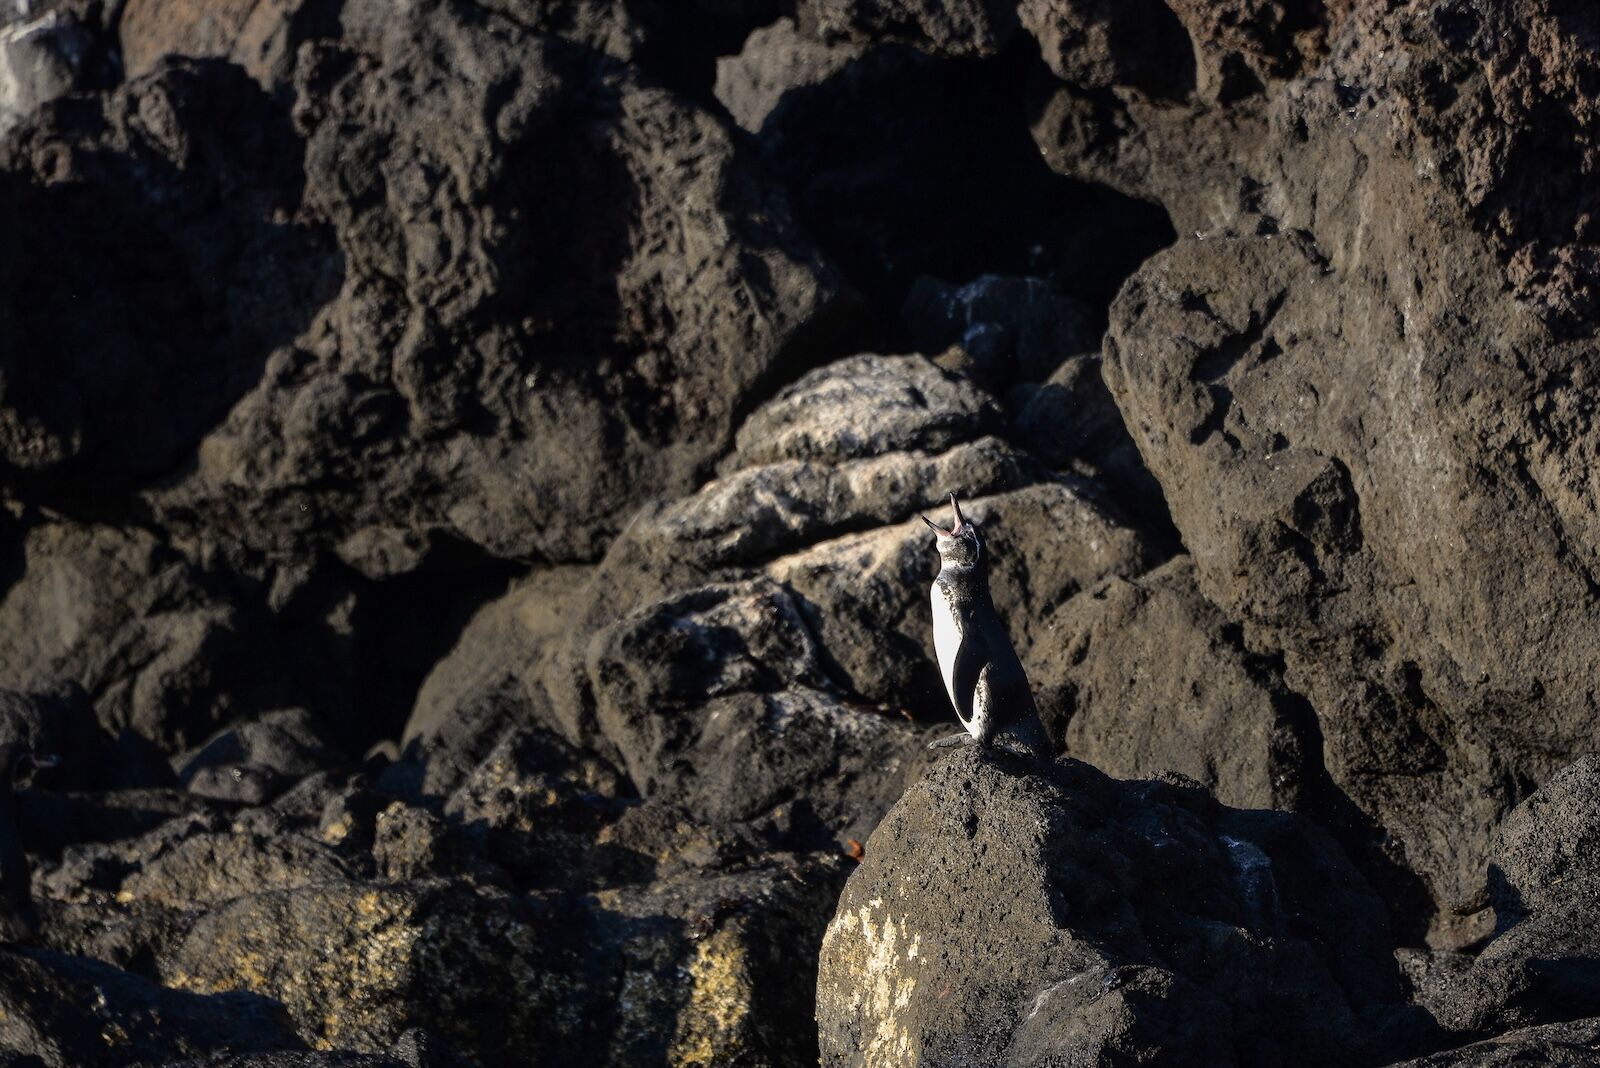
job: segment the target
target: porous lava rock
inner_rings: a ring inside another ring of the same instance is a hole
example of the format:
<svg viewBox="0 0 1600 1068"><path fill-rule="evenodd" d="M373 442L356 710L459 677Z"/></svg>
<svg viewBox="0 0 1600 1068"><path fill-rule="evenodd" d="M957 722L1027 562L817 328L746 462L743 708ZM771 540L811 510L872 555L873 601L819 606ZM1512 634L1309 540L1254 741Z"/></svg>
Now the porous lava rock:
<svg viewBox="0 0 1600 1068"><path fill-rule="evenodd" d="M344 6L344 38L297 77L296 121L304 132L306 210L334 230L343 262L343 287L305 334L272 355L258 381L200 446L195 470L152 500L165 522L222 528L256 551L302 556L310 544L336 545L345 563L371 577L413 569L421 548L442 537L466 542L496 557L569 561L595 557L632 508L649 494L687 489L728 441L739 413L819 356L849 327L851 301L842 282L793 225L782 193L762 181L763 166L716 116L573 43L444 2L408 6L358 2ZM651 161L656 150L677 154L671 166ZM562 158L560 175L538 163Z"/></svg>
<svg viewBox="0 0 1600 1068"><path fill-rule="evenodd" d="M866 859L847 885L823 945L817 1008L824 1064L961 1064L1132 1063L1155 1054L1183 1064L1349 1063L1380 1058L1388 1043L1413 1041L1395 964L1388 952L1383 906L1336 845L1313 825L1287 814L1230 810L1185 781L1117 782L1081 763L1033 764L972 749L947 758L903 796L866 844Z"/></svg>

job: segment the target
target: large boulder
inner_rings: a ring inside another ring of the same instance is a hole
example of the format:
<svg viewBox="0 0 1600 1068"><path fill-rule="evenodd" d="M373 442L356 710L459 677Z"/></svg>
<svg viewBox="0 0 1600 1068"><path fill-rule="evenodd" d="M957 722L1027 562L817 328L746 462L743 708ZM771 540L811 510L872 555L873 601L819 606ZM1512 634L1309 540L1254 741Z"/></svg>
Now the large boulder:
<svg viewBox="0 0 1600 1068"><path fill-rule="evenodd" d="M1192 559L1180 557L1145 575L1110 578L1064 604L1048 618L1055 647L1033 675L1042 713L1067 753L1117 777L1142 778L1173 770L1201 783L1225 804L1251 808L1301 809L1309 779L1320 767L1315 719L1307 704L1284 685L1278 666L1244 647L1240 633L1195 587Z"/></svg>
<svg viewBox="0 0 1600 1068"><path fill-rule="evenodd" d="M1410 1038L1382 905L1331 839L1294 815L1223 808L1195 785L1178 782L1117 782L1078 762L1038 765L967 749L947 759L905 794L866 843L864 862L848 883L823 944L817 1011L824 1065L998 1065L1084 1063L1260 1064L1342 1064L1375 1060Z"/></svg>
<svg viewBox="0 0 1600 1068"><path fill-rule="evenodd" d="M622 1065L707 1063L728 1053L775 1066L815 1063L815 1051L793 1041L810 1012L809 990L793 975L796 947L815 943L836 890L839 860L777 861L724 872L693 871L658 883L605 890L596 895L514 897L441 881L367 885L336 882L243 898L202 918L175 952L163 975L170 985L193 992L246 989L281 1002L311 1045L375 1053L388 1049L412 1026L421 1025L481 1063L516 1065L594 1061Z"/></svg>
<svg viewBox="0 0 1600 1068"><path fill-rule="evenodd" d="M1591 578L1600 524L1586 480L1593 448L1583 409L1588 346L1568 339L1593 332L1589 253L1575 214L1586 196L1563 178L1533 178L1562 152L1538 130L1589 128L1594 118L1570 88L1586 76L1592 20L1531 2L1457 18L1444 3L1334 17L1324 76L1280 82L1265 55L1298 65L1287 46L1230 43L1265 90L1237 109L1203 105L1215 137L1182 127L1182 139L1198 147L1160 165L1165 126L1143 120L1133 93L1095 102L1077 94L1079 132L1094 128L1094 107L1120 109L1116 130L1075 174L1159 172L1164 183L1145 186L1195 238L1152 258L1113 305L1104 376L1195 560L1197 585L1261 653L1284 656L1286 683L1315 709L1333 781L1390 834L1392 859L1421 873L1439 903L1461 903L1478 893L1494 826L1529 790L1589 746L1596 709L1590 669L1600 655ZM1493 136L1459 139L1459 131L1480 125Z"/></svg>
<svg viewBox="0 0 1600 1068"><path fill-rule="evenodd" d="M528 902L448 884L365 885L330 881L293 890L260 892L214 910L197 921L162 973L167 985L195 992L246 989L279 1001L312 1044L371 1052L386 1048L409 1023L446 1024L446 1035L467 1030L477 1049L506 1064L513 1050L538 1048L540 1032L564 1019L562 965L577 949L574 937L542 938L535 932L559 930L570 923L556 911Z"/></svg>
<svg viewBox="0 0 1600 1068"><path fill-rule="evenodd" d="M260 376L270 352L302 330L336 284L336 254L326 230L299 219L303 148L284 113L239 69L221 61L169 63L106 94L48 106L0 140L0 226L26 254L0 257L0 330L9 340L0 356L0 467L11 492L73 512L115 516L118 496L182 464L203 436Z"/></svg>
<svg viewBox="0 0 1600 1068"><path fill-rule="evenodd" d="M1393 832L1407 859L1446 901L1470 895L1481 870L1489 833L1516 797L1506 786L1518 776L1537 782L1588 741L1593 714L1587 668L1599 654L1585 572L1570 562L1569 525L1546 510L1537 484L1523 480L1503 450L1484 447L1460 400L1469 393L1488 406L1512 388L1512 370L1491 357L1461 362L1449 323L1412 311L1419 324L1406 340L1401 323L1374 310L1390 298L1362 285L1335 285L1324 265L1287 242L1256 238L1185 244L1152 262L1119 297L1107 351L1107 376L1141 449L1163 487L1207 598L1250 628L1253 646L1285 650L1290 686L1307 696L1322 722L1329 772L1355 800ZM1356 396L1337 385L1353 376L1373 384ZM1349 322L1359 322L1372 335L1353 345Z"/></svg>
<svg viewBox="0 0 1600 1068"><path fill-rule="evenodd" d="M175 749L195 745L227 720L297 699L337 706L344 684L312 667L320 659L313 655L297 666L293 639L275 630L264 612L237 606L240 599L227 581L199 568L149 533L107 525L41 523L21 532L16 578L0 591L0 686L19 691L49 691L68 682L90 695L99 723L113 734L128 729ZM115 775L108 759L80 745L63 753Z"/></svg>
<svg viewBox="0 0 1600 1068"><path fill-rule="evenodd" d="M767 580L730 586L713 586L643 609L597 635L589 647L588 670L599 728L619 751L627 773L642 794L684 804L712 823L762 818L793 799L805 800L828 831L864 837L902 789L919 733L897 717L847 702L829 677L799 604L788 590Z"/></svg>
<svg viewBox="0 0 1600 1068"><path fill-rule="evenodd" d="M251 389L200 446L196 468L152 500L167 525L218 529L257 551L295 556L321 544L371 578L413 569L429 545L464 542L492 556L560 561L593 558L641 499L688 489L730 440L738 413L827 351L849 322L851 304L839 279L798 232L755 158L716 116L567 40L536 35L508 19L439 2L407 6L359 2L345 5L341 45L297 67L296 119L306 134L306 207L335 230L344 265L344 287L308 332L273 356Z"/></svg>
<svg viewBox="0 0 1600 1068"><path fill-rule="evenodd" d="M48 1068L110 1068L171 1061L207 1053L252 1052L304 1049L281 1007L265 997L241 992L225 992L204 996L167 989L99 962L46 951L0 948L0 1049L36 1059L30 1063Z"/></svg>

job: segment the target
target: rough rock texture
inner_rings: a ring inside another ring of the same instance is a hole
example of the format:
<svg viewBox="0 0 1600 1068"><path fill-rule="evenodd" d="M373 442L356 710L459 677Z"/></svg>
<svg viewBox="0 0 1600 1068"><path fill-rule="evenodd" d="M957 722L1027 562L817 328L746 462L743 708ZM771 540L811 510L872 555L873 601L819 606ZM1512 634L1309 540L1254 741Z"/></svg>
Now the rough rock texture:
<svg viewBox="0 0 1600 1068"><path fill-rule="evenodd" d="M1147 253L1172 240L1163 213L1100 188L1079 185L1052 175L1035 146L1014 123L994 121L994 116L1021 107L1014 64L973 65L970 61L937 58L908 49L881 46L864 52L813 84L810 73L779 99L760 127L760 139L779 174L795 189L797 217L859 287L877 303L898 310L916 278L927 275L961 285L985 274L1051 276L1067 294L1102 303ZM750 42L759 52L746 58L746 67L759 72L790 63L788 50L769 40ZM906 122L907 114L937 116L929 122Z"/></svg>
<svg viewBox="0 0 1600 1068"><path fill-rule="evenodd" d="M1582 1061L1600 1005L1595 936L1597 572L1595 159L1600 16L1571 0L411 0L0 0L0 743L20 759L0 827L12 935L0 956L0 1063L816 1065L820 1031L831 1062L1223 1064ZM952 719L927 620L934 554L919 512L941 518L954 491L985 531L997 604L1064 755L1143 782L1114 783L1075 763L1049 773L926 750ZM864 923L875 947L860 983L815 983L824 928Z"/></svg>
<svg viewBox="0 0 1600 1068"><path fill-rule="evenodd" d="M1299 808L1316 765L1314 718L1304 701L1285 688L1276 669L1243 646L1242 637L1196 589L1192 559L1181 557L1154 571L1131 579L1112 578L1064 604L1048 621L1059 654L1032 674L1046 721L1071 755L1116 776L1148 777L1170 769L1200 782L1225 804L1253 808Z"/></svg>
<svg viewBox="0 0 1600 1068"><path fill-rule="evenodd" d="M44 105L73 91L105 89L115 84L120 73L111 28L119 5L98 0L10 0L0 7L0 135L31 118Z"/></svg>
<svg viewBox="0 0 1600 1068"><path fill-rule="evenodd" d="M218 724L242 713L261 712L298 698L337 708L344 680L319 672L322 658L313 652L298 664L291 632L278 629L257 604L238 605L224 582L192 565L183 555L146 532L103 525L44 523L29 529L12 547L20 575L0 596L0 686L29 692L70 680L89 695L101 724L115 732L127 728L176 748L198 743Z"/></svg>
<svg viewBox="0 0 1600 1068"><path fill-rule="evenodd" d="M1393 1068L1507 1068L1514 1065L1541 1065L1553 1068L1580 1068L1593 1063L1600 1041L1600 1020L1589 1019L1568 1023L1547 1025L1516 1030L1486 1041L1405 1062Z"/></svg>
<svg viewBox="0 0 1600 1068"><path fill-rule="evenodd" d="M820 40L802 33L792 18L784 18L750 33L739 54L718 58L715 94L741 128L758 134L765 120L786 93L804 86L819 84L836 74L865 51L865 47L852 47L845 44Z"/></svg>
<svg viewBox="0 0 1600 1068"><path fill-rule="evenodd" d="M1594 934L1600 911L1595 876L1587 863L1600 830L1600 758L1590 755L1565 768L1508 815L1497 831L1489 871L1489 891L1496 918L1494 934L1474 955L1410 951L1406 964L1421 1003L1450 1030L1477 1035L1600 1014L1600 941Z"/></svg>
<svg viewBox="0 0 1600 1068"><path fill-rule="evenodd" d="M344 261L343 289L303 337L274 354L259 382L200 447L194 473L156 495L157 512L175 524L196 517L234 531L253 549L290 555L331 539L347 564L372 577L410 570L429 539L458 539L497 556L566 560L592 557L643 495L685 489L729 439L735 414L825 349L849 316L842 283L791 225L783 196L760 181L761 168L714 116L560 39L534 36L508 20L466 16L447 3L418 5L399 15L387 4L351 3L344 10L345 39L297 79L296 120L306 134L306 208L334 229ZM567 161L566 179L557 182L537 161L554 157ZM671 164L648 160L648 145L677 155Z"/></svg>
<svg viewBox="0 0 1600 1068"><path fill-rule="evenodd" d="M1533 191L1528 167L1566 171L1557 148L1531 131L1553 122L1582 130L1588 111L1566 87L1586 63L1570 50L1592 30L1588 18L1534 3L1468 12L1419 2L1388 12L1287 6L1229 29L1230 5L1173 5L1200 58L1199 85L1165 100L1127 80L1046 90L1034 134L1056 168L1159 200L1190 239L1153 259L1118 296L1105 351L1106 380L1166 497L1205 596L1244 628L1251 648L1285 658L1286 680L1317 712L1334 781L1393 835L1392 855L1424 876L1441 903L1475 894L1495 824L1528 790L1584 747L1595 712L1588 676L1594 659L1584 435L1574 400L1584 391L1574 316L1585 305L1582 240L1559 236L1551 219L1569 217L1558 180ZM1244 80L1222 93L1203 73L1231 65ZM1506 125L1505 117L1536 112L1543 122ZM1501 132L1482 140L1461 132L1479 126Z"/></svg>
<svg viewBox="0 0 1600 1068"><path fill-rule="evenodd" d="M288 89L291 85L296 51L305 40L338 35L339 4L330 0L225 0L221 3L198 0L126 0L117 23L124 69L129 78L149 73L165 56L220 57L231 60L269 91Z"/></svg>
<svg viewBox="0 0 1600 1068"><path fill-rule="evenodd" d="M866 843L866 860L847 885L823 945L817 1012L825 1065L1132 1063L1157 1051L1172 1064L1346 1063L1375 1060L1402 1027L1399 974L1387 952L1382 906L1334 844L1288 815L1224 809L1195 786L1178 783L1118 783L1077 762L1030 768L968 750L946 760L907 793Z"/></svg>
<svg viewBox="0 0 1600 1068"><path fill-rule="evenodd" d="M102 963L38 950L0 949L0 1048L31 1055L50 1068L95 1068L174 1060L207 1052L243 1048L262 1050L292 1050L304 1048L278 1004L248 993L227 992L205 997L164 988Z"/></svg>
<svg viewBox="0 0 1600 1068"><path fill-rule="evenodd" d="M863 836L900 791L913 732L908 724L846 704L829 682L798 602L779 585L757 582L739 586L715 586L645 609L596 636L589 646L588 667L600 730L621 752L625 770L643 794L674 800L716 822L750 820L798 795L808 799L824 825Z"/></svg>
<svg viewBox="0 0 1600 1068"><path fill-rule="evenodd" d="M0 409L0 470L30 498L93 515L115 510L106 496L171 470L189 457L200 438L259 377L270 351L304 328L329 287L334 260L324 231L295 219L303 149L282 112L237 68L215 61L172 64L104 96L71 106L58 101L0 142L0 227L35 253L0 258L0 328L10 340L0 361L5 390Z"/></svg>
<svg viewBox="0 0 1600 1068"><path fill-rule="evenodd" d="M1161 0L1024 0L1017 7L1022 24L1038 42L1045 63L1060 80L1089 90L1125 85L1163 96L1180 94L1192 85L1194 74L1193 47L1172 7Z"/></svg>
<svg viewBox="0 0 1600 1068"><path fill-rule="evenodd" d="M796 930L813 929L832 898L832 881L815 872L788 874L781 871L712 878L697 874L640 891L609 890L590 900L493 895L431 882L388 887L332 884L246 898L196 924L164 977L175 987L200 991L245 987L281 1000L310 1042L366 1050L385 1050L408 1025L420 1023L492 1064L539 1064L557 1056L620 1064L687 1063L741 1051L775 1064L805 1064L801 1051L785 1051L775 1038L795 1032L790 1018L807 1007L803 992L789 991L786 1004L751 1005L753 989L780 990L769 973L782 967ZM328 930L344 932L330 943Z"/></svg>

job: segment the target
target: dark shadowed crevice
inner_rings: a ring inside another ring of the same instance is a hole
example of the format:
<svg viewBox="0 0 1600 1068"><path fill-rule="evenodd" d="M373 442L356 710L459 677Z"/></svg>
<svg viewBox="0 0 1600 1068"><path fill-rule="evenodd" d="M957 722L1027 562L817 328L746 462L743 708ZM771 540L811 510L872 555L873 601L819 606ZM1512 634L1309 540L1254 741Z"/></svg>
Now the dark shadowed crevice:
<svg viewBox="0 0 1600 1068"><path fill-rule="evenodd" d="M0 377L6 381L6 447L0 450L0 477L19 499L39 502L79 519L128 522L128 493L184 464L198 442L260 378L269 353L298 334L336 290L343 266L326 230L297 222L293 213L301 197L303 147L291 129L287 114L238 68L221 61L175 61L92 109L85 101L64 102L0 154L0 227L28 256L0 256ZM50 176L29 173L17 148L26 143L41 157L73 161ZM164 140L134 116L163 109L182 116Z"/></svg>
<svg viewBox="0 0 1600 1068"><path fill-rule="evenodd" d="M1251 654L1247 660L1248 667L1272 691L1275 710L1297 752L1284 765L1298 765L1300 781L1295 808L1320 823L1344 849L1381 898L1389 914L1392 938L1397 945L1423 945L1436 907L1425 882L1392 852L1398 847L1386 830L1360 808L1327 772L1324 739L1319 718L1309 700L1288 685L1282 652L1269 655Z"/></svg>
<svg viewBox="0 0 1600 1068"><path fill-rule="evenodd" d="M339 726L342 741L357 754L379 741L401 736L425 677L455 644L469 621L482 606L504 594L514 581L527 571L522 565L493 558L467 543L452 540L437 542L420 569L387 579L365 582L360 592L355 651L355 685L351 722Z"/></svg>
<svg viewBox="0 0 1600 1068"><path fill-rule="evenodd" d="M1164 210L1095 184L1062 177L1046 166L1028 130L1027 81L1038 62L1037 48L1024 38L990 61L936 59L901 46L877 47L848 62L829 78L787 91L759 130L771 162L792 190L799 219L829 257L868 298L886 347L903 349L907 337L898 317L912 284L921 275L959 283L987 274L1036 277L1102 311L1128 275L1150 255L1174 241L1175 234Z"/></svg>

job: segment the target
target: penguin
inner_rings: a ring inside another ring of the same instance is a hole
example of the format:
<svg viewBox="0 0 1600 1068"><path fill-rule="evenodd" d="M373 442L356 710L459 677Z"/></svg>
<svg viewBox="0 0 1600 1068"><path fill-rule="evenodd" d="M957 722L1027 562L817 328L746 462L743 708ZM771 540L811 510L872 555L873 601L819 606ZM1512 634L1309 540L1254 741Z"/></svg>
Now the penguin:
<svg viewBox="0 0 1600 1068"><path fill-rule="evenodd" d="M932 585L930 596L936 656L945 686L965 732L932 742L931 749L973 742L987 750L1000 738L1018 744L1040 760L1054 759L1054 747L1038 713L1026 674L992 602L983 543L977 525L963 517L954 493L950 496L956 523L947 531L920 515L934 533L942 566Z"/></svg>
<svg viewBox="0 0 1600 1068"><path fill-rule="evenodd" d="M15 742L0 743L0 943L29 940L37 933L39 924L31 893L31 868L23 846L15 799L16 777L31 765L46 766L46 760L36 761L25 745Z"/></svg>

